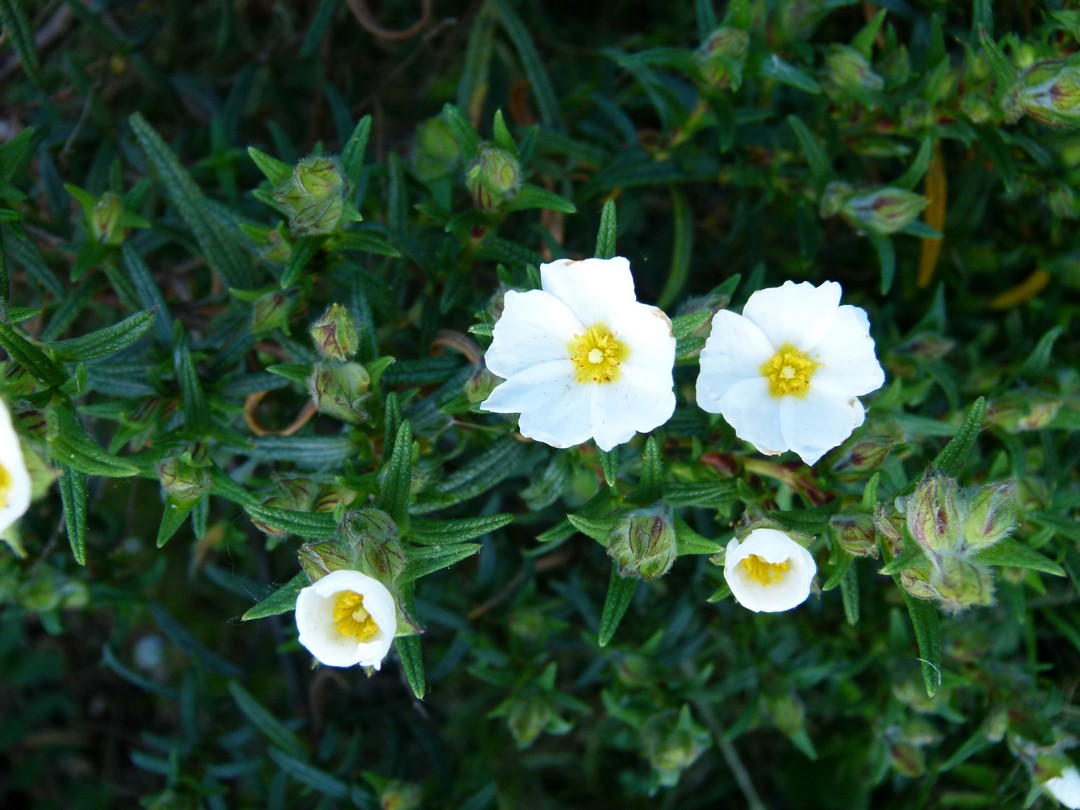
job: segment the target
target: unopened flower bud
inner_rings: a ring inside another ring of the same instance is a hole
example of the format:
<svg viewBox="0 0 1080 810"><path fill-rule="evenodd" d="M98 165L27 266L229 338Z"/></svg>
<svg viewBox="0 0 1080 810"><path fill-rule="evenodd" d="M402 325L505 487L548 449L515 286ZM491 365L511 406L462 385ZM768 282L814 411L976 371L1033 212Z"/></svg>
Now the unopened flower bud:
<svg viewBox="0 0 1080 810"><path fill-rule="evenodd" d="M180 504L187 504L198 500L211 488L211 474L208 466L199 466L180 456L169 456L158 467L159 480L168 497Z"/></svg>
<svg viewBox="0 0 1080 810"><path fill-rule="evenodd" d="M869 472L878 468L885 460L896 442L892 437L885 435L865 435L856 440L833 465L834 472L841 473Z"/></svg>
<svg viewBox="0 0 1080 810"><path fill-rule="evenodd" d="M520 190L522 183L521 167L517 158L507 150L489 143L484 143L478 149L476 155L466 171L466 185L477 207L486 210L497 208L502 204L513 200Z"/></svg>
<svg viewBox="0 0 1080 810"><path fill-rule="evenodd" d="M270 508L304 512L311 511L318 488L316 484L309 479L299 478L283 479L278 481L279 493L264 500L261 505ZM252 523L266 534L279 537L284 536L287 532L256 518L252 518Z"/></svg>
<svg viewBox="0 0 1080 810"><path fill-rule="evenodd" d="M351 555L358 563L359 569L384 582L392 582L404 569L406 562L405 553L400 541L400 531L389 515L379 509L363 509L347 512L340 524L340 534Z"/></svg>
<svg viewBox="0 0 1080 810"><path fill-rule="evenodd" d="M426 120L418 127L413 155L413 165L415 173L420 180L426 182L447 176L454 170L461 158L461 151L450 124L441 116Z"/></svg>
<svg viewBox="0 0 1080 810"><path fill-rule="evenodd" d="M1054 59L1034 65L1024 73L1019 92L1019 103L1025 113L1043 123L1050 124L1080 124L1080 64L1070 64L1065 59Z"/></svg>
<svg viewBox="0 0 1080 810"><path fill-rule="evenodd" d="M924 751L921 747L905 741L897 741L889 746L889 760L892 767L898 774L911 778L917 778L923 775L926 769L926 760Z"/></svg>
<svg viewBox="0 0 1080 810"><path fill-rule="evenodd" d="M379 791L380 810L415 810L421 807L423 797L423 793L419 785L397 779L392 779Z"/></svg>
<svg viewBox="0 0 1080 810"><path fill-rule="evenodd" d="M993 109L983 92L977 91L962 96L960 103L961 109L966 116L975 124L981 124L987 122L991 117Z"/></svg>
<svg viewBox="0 0 1080 810"><path fill-rule="evenodd" d="M92 231L95 238L100 244L113 246L122 244L124 237L124 229L121 222L124 212L124 206L120 197L111 191L106 191L93 206L90 215L90 222Z"/></svg>
<svg viewBox="0 0 1080 810"><path fill-rule="evenodd" d="M644 755L656 770L661 784L666 787L672 787L677 783L683 770L691 766L711 744L711 738L707 730L694 722L688 706L684 705L678 715L672 710L652 716L644 725L641 732Z"/></svg>
<svg viewBox="0 0 1080 810"><path fill-rule="evenodd" d="M843 215L858 226L879 234L891 234L903 229L914 221L930 202L926 197L903 189L887 187L869 193L852 196L845 201L841 210Z"/></svg>
<svg viewBox="0 0 1080 810"><path fill-rule="evenodd" d="M297 553L300 564L310 580L313 583L335 570L351 570L352 566L348 551L335 541L328 541L317 543L306 543L299 548Z"/></svg>
<svg viewBox="0 0 1080 810"><path fill-rule="evenodd" d="M469 402L476 405L486 400L494 389L500 380L488 371L485 367L481 367L471 375L464 385L464 392Z"/></svg>
<svg viewBox="0 0 1080 810"><path fill-rule="evenodd" d="M351 424L358 424L368 421L370 417L366 407L366 402L370 397L370 376L363 366L354 362L344 363L317 363L308 381L310 396L319 412Z"/></svg>
<svg viewBox="0 0 1080 810"><path fill-rule="evenodd" d="M1005 483L985 486L964 492L968 497L963 524L964 540L967 547L979 550L992 546L1010 534L1016 521L1017 509L1017 496L1015 483L1011 481Z"/></svg>
<svg viewBox="0 0 1080 810"><path fill-rule="evenodd" d="M945 476L931 475L923 479L907 502L906 510L907 524L912 537L930 552L939 554L957 550L962 540L962 528L958 500L958 489L956 480Z"/></svg>
<svg viewBox="0 0 1080 810"><path fill-rule="evenodd" d="M741 84L743 70L747 57L749 46L749 35L747 31L734 27L724 26L715 30L695 53L695 59L706 82L712 87L722 90L730 89L737 90Z"/></svg>
<svg viewBox="0 0 1080 810"><path fill-rule="evenodd" d="M874 72L866 58L855 48L844 45L832 45L825 59L825 69L824 78L831 87L840 92L858 89L874 91L881 89L884 84L883 79Z"/></svg>
<svg viewBox="0 0 1080 810"><path fill-rule="evenodd" d="M790 739L805 729L805 710L802 702L794 694L788 693L777 695L771 695L763 697L762 704L765 712L779 731Z"/></svg>
<svg viewBox="0 0 1080 810"><path fill-rule="evenodd" d="M989 568L968 561L961 557L947 556L939 561L930 579L930 584L935 596L944 608L953 611L958 611L968 607L989 605L993 602L994 580Z"/></svg>
<svg viewBox="0 0 1080 810"><path fill-rule="evenodd" d="M907 593L918 599L929 600L935 598L936 593L929 583L934 570L931 562L927 559L921 559L899 573L901 585Z"/></svg>
<svg viewBox="0 0 1080 810"><path fill-rule="evenodd" d="M302 235L316 235L333 233L341 222L346 210L346 181L336 160L330 157L312 155L301 160L291 175L273 194L275 200L288 212L290 228L296 233Z"/></svg>
<svg viewBox="0 0 1080 810"><path fill-rule="evenodd" d="M280 327L285 334L289 333L288 324L292 308L292 299L286 294L276 289L265 293L257 298L253 304L253 314L251 328L252 334L259 335Z"/></svg>
<svg viewBox="0 0 1080 810"><path fill-rule="evenodd" d="M358 338L358 328L355 319L347 308L338 304L332 304L312 326L310 332L316 348L324 357L339 360L348 360L357 352L359 343Z"/></svg>
<svg viewBox="0 0 1080 810"><path fill-rule="evenodd" d="M508 727L519 749L528 748L547 727L553 716L552 708L549 700L545 696L536 694L515 699L509 708L507 719Z"/></svg>
<svg viewBox="0 0 1080 810"><path fill-rule="evenodd" d="M618 522L610 534L608 552L618 565L620 575L624 577L637 577L650 580L663 576L672 566L678 554L672 509L666 504L661 502L651 507L630 512Z"/></svg>
<svg viewBox="0 0 1080 810"><path fill-rule="evenodd" d="M827 15L830 7L825 0L790 0L777 6L772 13L779 30L781 41L797 41L809 38L821 22Z"/></svg>
<svg viewBox="0 0 1080 810"><path fill-rule="evenodd" d="M858 557L877 557L878 551L873 517L867 514L840 514L833 516L830 520L830 525L840 546L851 555Z"/></svg>
<svg viewBox="0 0 1080 810"><path fill-rule="evenodd" d="M348 506L357 498L357 491L342 485L333 484L322 487L314 504L313 511L319 513L333 513L341 505Z"/></svg>

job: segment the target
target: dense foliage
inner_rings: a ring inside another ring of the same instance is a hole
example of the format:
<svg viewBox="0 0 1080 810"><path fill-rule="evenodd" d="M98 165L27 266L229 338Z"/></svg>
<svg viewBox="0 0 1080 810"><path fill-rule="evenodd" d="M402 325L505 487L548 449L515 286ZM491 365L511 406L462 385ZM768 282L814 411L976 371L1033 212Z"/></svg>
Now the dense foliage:
<svg viewBox="0 0 1080 810"><path fill-rule="evenodd" d="M34 501L0 544L0 804L12 807L602 807L1055 807L1050 786L1074 776L1080 720L1080 537L1078 336L1070 327L1079 300L1080 14L1063 1L777 0L514 3L212 2L0 1L0 258L1 385L33 484ZM522 437L515 418L479 408L498 381L483 365L508 290L538 289L542 262L627 256L639 299L669 313L675 338L675 416L653 431L607 451L590 442L560 450ZM841 282L845 303L866 309L886 384L863 400L867 419L844 444L809 466L793 453L766 457L694 400L700 357L714 314L786 281ZM292 613L300 588L338 568L365 570L394 593L398 636L379 672L316 665L299 643ZM733 598L724 576L724 547L758 528L784 531L817 561L814 594L786 613L753 613Z"/></svg>

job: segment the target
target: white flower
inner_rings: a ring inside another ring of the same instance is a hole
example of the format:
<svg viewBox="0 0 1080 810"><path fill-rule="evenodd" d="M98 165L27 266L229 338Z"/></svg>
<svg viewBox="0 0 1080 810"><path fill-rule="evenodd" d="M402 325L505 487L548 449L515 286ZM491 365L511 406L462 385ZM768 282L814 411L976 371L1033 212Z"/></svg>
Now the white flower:
<svg viewBox="0 0 1080 810"><path fill-rule="evenodd" d="M697 393L698 405L707 411L722 414L740 438L751 443L761 452L772 456L790 448L807 464L814 464L821 456L844 441L864 420L864 410L857 397L880 388L885 376L876 358L865 310L848 305L840 306L841 285L828 281L819 286L788 281L781 287L761 290L750 296L741 316L722 309L713 319L711 333L701 353Z"/></svg>
<svg viewBox="0 0 1080 810"><path fill-rule="evenodd" d="M335 570L298 593L295 614L300 643L319 661L327 666L344 667L358 665L379 669L395 637L397 626L396 604L389 590L376 579L354 570Z"/></svg>
<svg viewBox="0 0 1080 810"><path fill-rule="evenodd" d="M1048 792L1064 806L1073 810L1080 808L1080 773L1075 766L1069 766L1062 771L1060 775L1047 780L1041 784Z"/></svg>
<svg viewBox="0 0 1080 810"><path fill-rule="evenodd" d="M31 498L31 481L21 449L18 437L14 430L10 416L5 403L0 399L0 534L5 531L27 511Z"/></svg>
<svg viewBox="0 0 1080 810"><path fill-rule="evenodd" d="M812 580L816 573L816 563L810 553L784 533L774 529L760 528L750 532L742 543L734 539L727 546L724 563L724 576L736 600L743 606L755 612L782 612L795 607L805 601L809 594Z"/></svg>
<svg viewBox="0 0 1080 810"><path fill-rule="evenodd" d="M637 302L628 260L618 256L611 259L561 260L540 266L542 290L506 293L503 314L493 330L493 343L485 355L489 371L507 380L496 388L480 407L496 413L520 413L519 429L524 436L558 447L569 447L593 438L604 451L667 422L675 408L672 374L675 346L669 318L660 310Z"/></svg>

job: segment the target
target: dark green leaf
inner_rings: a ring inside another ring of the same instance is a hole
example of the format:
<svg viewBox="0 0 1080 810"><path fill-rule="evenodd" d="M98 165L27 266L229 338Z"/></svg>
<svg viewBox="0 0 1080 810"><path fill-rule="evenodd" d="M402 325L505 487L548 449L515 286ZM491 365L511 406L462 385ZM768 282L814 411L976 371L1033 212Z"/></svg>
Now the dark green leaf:
<svg viewBox="0 0 1080 810"><path fill-rule="evenodd" d="M970 408L963 423L958 431L933 461L931 466L936 468L946 475L955 476L959 473L975 445L986 411L986 397L980 397Z"/></svg>
<svg viewBox="0 0 1080 810"><path fill-rule="evenodd" d="M404 534L409 532L409 504L411 492L412 472L412 433L409 419L401 420L394 440L391 456L386 466L384 482L375 506L389 514Z"/></svg>
<svg viewBox="0 0 1080 810"><path fill-rule="evenodd" d="M510 524L515 517L510 514L497 514L493 515L441 520L418 518L412 519L410 531L407 538L410 542L426 545L453 544L475 539Z"/></svg>
<svg viewBox="0 0 1080 810"><path fill-rule="evenodd" d="M86 479L83 473L64 464L59 465L61 473L58 483L62 502L65 527L75 560L80 565L86 565L87 498Z"/></svg>
<svg viewBox="0 0 1080 810"><path fill-rule="evenodd" d="M0 345L6 350L13 360L21 366L36 379L47 385L56 387L67 381L67 374L40 350L5 322L0 321Z"/></svg>
<svg viewBox="0 0 1080 810"><path fill-rule="evenodd" d="M1028 569L1063 577L1066 576L1066 572L1059 564L1016 539L1006 538L993 545L976 553L973 558L975 562L987 565Z"/></svg>
<svg viewBox="0 0 1080 810"><path fill-rule="evenodd" d="M152 328L156 315L155 311L143 311L129 317L118 323L76 338L52 342L48 347L58 360L66 362L87 362L109 356L133 344L144 334Z"/></svg>
<svg viewBox="0 0 1080 810"><path fill-rule="evenodd" d="M423 699L426 693L426 681L423 664L422 653L419 636L413 635L396 638L394 642L408 683L414 694L418 699Z"/></svg>
<svg viewBox="0 0 1080 810"><path fill-rule="evenodd" d="M628 608L640 582L638 579L621 577L618 572L617 566L613 566L609 583L609 587L602 611L598 636L599 646L604 647L611 641Z"/></svg>
<svg viewBox="0 0 1080 810"><path fill-rule="evenodd" d="M297 596L302 589L310 584L307 575L302 571L295 575L292 579L269 596L246 611L240 619L246 621L264 618L292 611L295 607Z"/></svg>
<svg viewBox="0 0 1080 810"><path fill-rule="evenodd" d="M298 738L235 680L229 680L228 689L237 706L250 723L274 745L291 755L297 757L304 757L304 748Z"/></svg>

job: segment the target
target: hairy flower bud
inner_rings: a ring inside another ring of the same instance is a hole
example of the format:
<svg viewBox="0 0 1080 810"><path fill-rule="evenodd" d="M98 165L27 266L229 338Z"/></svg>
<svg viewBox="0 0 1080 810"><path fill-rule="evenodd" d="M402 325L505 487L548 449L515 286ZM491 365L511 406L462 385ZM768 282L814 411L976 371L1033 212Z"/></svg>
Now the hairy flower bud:
<svg viewBox="0 0 1080 810"><path fill-rule="evenodd" d="M392 582L404 569L407 560L400 539L400 531L389 515L379 509L361 509L347 512L340 523L340 534L352 557L357 563L357 568L387 583Z"/></svg>
<svg viewBox="0 0 1080 810"><path fill-rule="evenodd" d="M507 716L507 724L518 748L523 749L528 748L547 727L553 716L550 700L542 695L535 694L512 700Z"/></svg>
<svg viewBox="0 0 1080 810"><path fill-rule="evenodd" d="M331 362L316 364L308 382L310 396L319 412L351 424L358 424L368 421L370 417L366 407L366 402L370 397L370 376L362 365L353 362L345 363Z"/></svg>
<svg viewBox="0 0 1080 810"><path fill-rule="evenodd" d="M878 553L876 534L873 517L867 514L840 514L833 516L830 520L830 525L840 546L851 555L858 557L877 557Z"/></svg>
<svg viewBox="0 0 1080 810"><path fill-rule="evenodd" d="M966 547L978 550L990 547L1009 535L1016 521L1017 507L1016 484L1010 481L1004 483L989 485L964 491L966 503L963 524L964 542Z"/></svg>
<svg viewBox="0 0 1080 810"><path fill-rule="evenodd" d="M461 158L461 151L449 122L440 116L425 121L418 127L413 155L413 163L414 171L420 180L426 182L444 177L452 173Z"/></svg>
<svg viewBox="0 0 1080 810"><path fill-rule="evenodd" d="M280 328L285 334L289 333L288 324L292 308L292 300L288 295L278 290L272 290L256 298L253 304L253 312L251 330L253 334L258 335Z"/></svg>
<svg viewBox="0 0 1080 810"><path fill-rule="evenodd" d="M643 753L658 773L660 783L667 788L677 784L683 770L691 766L711 744L711 737L707 730L694 722L687 705L683 705L681 712L668 711L652 716L644 725L641 732Z"/></svg>
<svg viewBox="0 0 1080 810"><path fill-rule="evenodd" d="M359 343L358 336L358 328L355 319L347 308L338 304L332 304L311 327L310 332L316 348L324 357L339 360L348 360L357 352Z"/></svg>
<svg viewBox="0 0 1080 810"><path fill-rule="evenodd" d="M327 541L316 543L306 543L299 548L297 553L299 562L312 584L335 570L353 569L348 551L335 541Z"/></svg>
<svg viewBox="0 0 1080 810"><path fill-rule="evenodd" d="M290 228L296 233L302 235L316 235L333 233L341 223L346 211L346 200L347 184L336 158L312 155L301 160L287 180L273 192L274 199L288 212Z"/></svg>
<svg viewBox="0 0 1080 810"><path fill-rule="evenodd" d="M466 171L466 185L477 207L486 210L494 209L516 197L522 185L522 174L519 160L509 151L489 143L484 143L480 147Z"/></svg>
<svg viewBox="0 0 1080 810"><path fill-rule="evenodd" d="M1080 123L1080 65L1064 59L1055 59L1033 65L1024 74L1018 94L1018 103L1025 113L1045 124L1074 125Z"/></svg>
<svg viewBox="0 0 1080 810"><path fill-rule="evenodd" d="M906 190L890 187L886 187L869 193L852 196L845 201L841 209L843 215L858 226L880 234L890 234L901 230L913 222L930 202L926 197Z"/></svg>
<svg viewBox="0 0 1080 810"><path fill-rule="evenodd" d="M914 564L903 570L899 574L901 585L907 593L916 598L926 600L932 600L937 594L929 583L934 571L933 564L927 559L921 559Z"/></svg>
<svg viewBox="0 0 1080 810"><path fill-rule="evenodd" d="M907 502L906 510L907 524L912 537L928 551L938 554L952 552L958 549L963 539L957 483L955 479L939 475L930 475L923 479Z"/></svg>
<svg viewBox="0 0 1080 810"><path fill-rule="evenodd" d="M194 464L187 454L167 457L158 467L159 480L168 497L180 504L191 503L198 500L211 487L211 473L207 466Z"/></svg>
<svg viewBox="0 0 1080 810"><path fill-rule="evenodd" d="M124 206L120 197L111 191L106 191L97 201L90 212L90 222L92 231L95 238L101 244L113 246L122 244L124 237L124 229L121 221L125 212Z"/></svg>
<svg viewBox="0 0 1080 810"><path fill-rule="evenodd" d="M735 27L723 26L714 31L695 53L695 59L706 82L711 86L720 90L737 90L741 84L743 70L747 57L749 46L749 35L747 31Z"/></svg>
<svg viewBox="0 0 1080 810"><path fill-rule="evenodd" d="M896 443L895 439L886 435L865 435L856 440L832 466L835 473L845 473L868 472L877 469L885 460Z"/></svg>
<svg viewBox="0 0 1080 810"><path fill-rule="evenodd" d="M620 575L624 577L638 577L649 581L663 576L671 567L678 555L674 526L674 520L671 507L661 501L650 508L632 511L618 522L609 536L608 553L618 565Z"/></svg>
<svg viewBox="0 0 1080 810"><path fill-rule="evenodd" d="M855 48L845 45L832 45L825 59L825 67L824 76L826 83L841 94L845 91L857 89L875 91L881 89L884 84L883 79L874 72L866 58Z"/></svg>
<svg viewBox="0 0 1080 810"><path fill-rule="evenodd" d="M989 605L993 602L994 580L989 568L958 557L949 556L940 559L929 581L935 596L943 607L952 611L958 611L968 607Z"/></svg>

